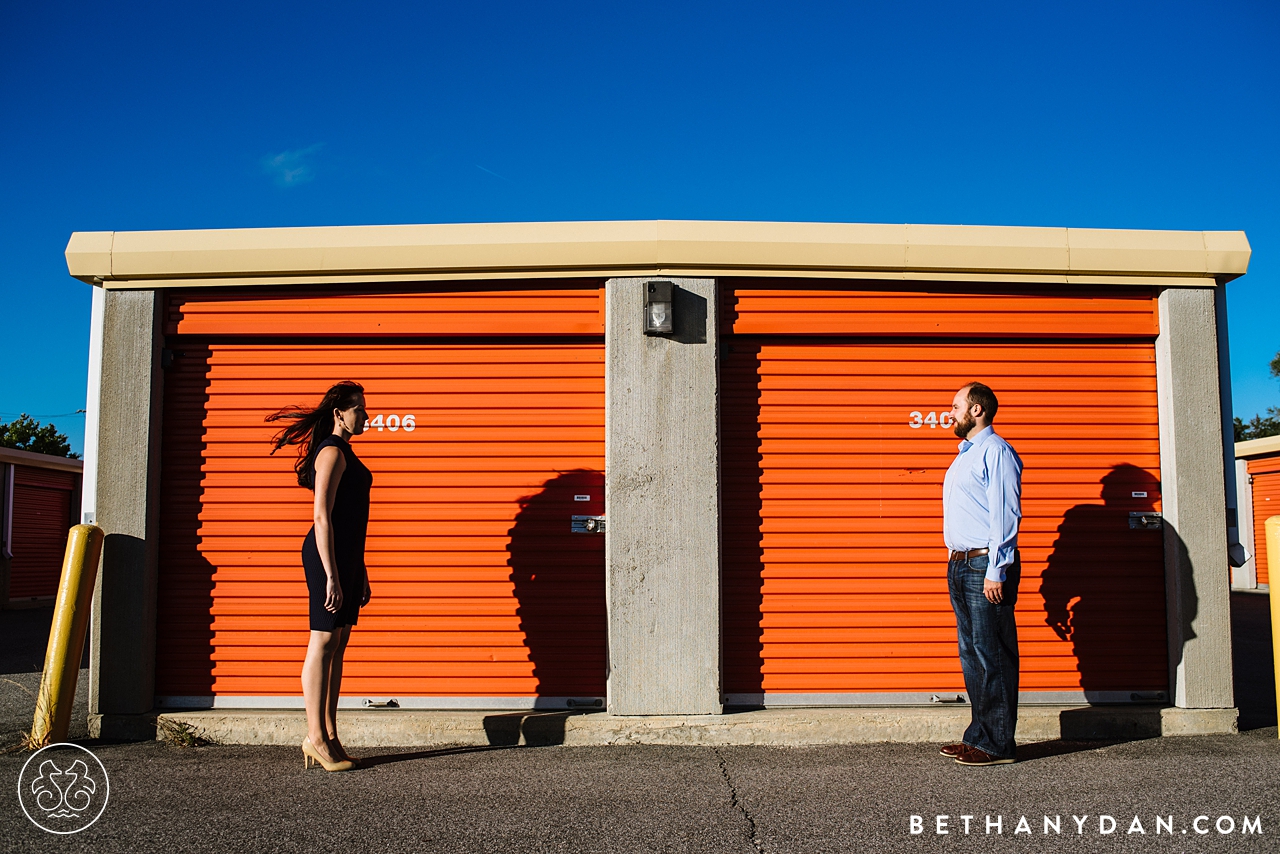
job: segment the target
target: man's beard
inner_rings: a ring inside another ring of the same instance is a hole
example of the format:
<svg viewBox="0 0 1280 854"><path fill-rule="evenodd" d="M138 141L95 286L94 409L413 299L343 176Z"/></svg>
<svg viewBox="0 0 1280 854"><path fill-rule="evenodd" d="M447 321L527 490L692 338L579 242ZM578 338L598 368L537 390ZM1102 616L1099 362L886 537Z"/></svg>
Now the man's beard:
<svg viewBox="0 0 1280 854"><path fill-rule="evenodd" d="M954 420L953 429L956 436L961 439L967 439L967 435L976 423L969 412L965 412Z"/></svg>

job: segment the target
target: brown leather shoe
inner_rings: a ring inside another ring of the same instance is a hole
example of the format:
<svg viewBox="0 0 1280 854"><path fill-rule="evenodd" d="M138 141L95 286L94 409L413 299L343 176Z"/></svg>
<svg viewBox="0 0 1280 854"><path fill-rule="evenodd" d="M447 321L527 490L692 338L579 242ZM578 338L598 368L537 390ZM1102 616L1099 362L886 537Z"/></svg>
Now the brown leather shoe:
<svg viewBox="0 0 1280 854"><path fill-rule="evenodd" d="M1016 761L1014 757L997 757L965 744L963 751L954 760L959 764L970 766L986 766L1004 764L1012 764Z"/></svg>
<svg viewBox="0 0 1280 854"><path fill-rule="evenodd" d="M940 755L953 759L957 757L969 747L963 743L947 744L939 749Z"/></svg>

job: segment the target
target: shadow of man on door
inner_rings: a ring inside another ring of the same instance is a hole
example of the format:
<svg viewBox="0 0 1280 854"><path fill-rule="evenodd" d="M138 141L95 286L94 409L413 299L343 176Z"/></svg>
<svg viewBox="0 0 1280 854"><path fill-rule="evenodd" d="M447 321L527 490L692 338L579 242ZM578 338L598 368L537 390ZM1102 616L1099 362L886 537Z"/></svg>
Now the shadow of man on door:
<svg viewBox="0 0 1280 854"><path fill-rule="evenodd" d="M1078 504L1065 513L1042 577L1041 590L1046 609L1046 622L1060 639L1070 642L1078 667L1081 688L1088 702L1167 701L1169 686L1164 554L1165 530L1130 528L1130 512L1153 513L1160 488L1157 478L1140 467L1120 463L1101 479L1101 503ZM1195 613L1195 602L1183 603L1186 626L1183 637L1190 638L1190 623Z"/></svg>

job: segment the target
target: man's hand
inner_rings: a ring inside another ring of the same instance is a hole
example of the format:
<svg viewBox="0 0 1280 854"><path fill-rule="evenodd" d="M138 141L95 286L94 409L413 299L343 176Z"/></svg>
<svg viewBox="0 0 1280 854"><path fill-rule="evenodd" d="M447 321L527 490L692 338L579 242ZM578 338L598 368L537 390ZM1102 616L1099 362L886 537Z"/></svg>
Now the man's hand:
<svg viewBox="0 0 1280 854"><path fill-rule="evenodd" d="M984 595L991 604L1001 604L1003 596L1003 582L994 581L984 578Z"/></svg>

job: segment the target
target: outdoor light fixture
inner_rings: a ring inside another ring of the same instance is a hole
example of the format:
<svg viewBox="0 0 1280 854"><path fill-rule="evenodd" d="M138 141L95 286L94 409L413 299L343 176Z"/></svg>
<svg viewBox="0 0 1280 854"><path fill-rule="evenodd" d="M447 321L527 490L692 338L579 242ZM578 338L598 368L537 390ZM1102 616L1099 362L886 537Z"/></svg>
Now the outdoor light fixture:
<svg viewBox="0 0 1280 854"><path fill-rule="evenodd" d="M645 335L660 335L673 333L673 283L664 281L650 281L645 284L644 303L644 322L643 327Z"/></svg>

